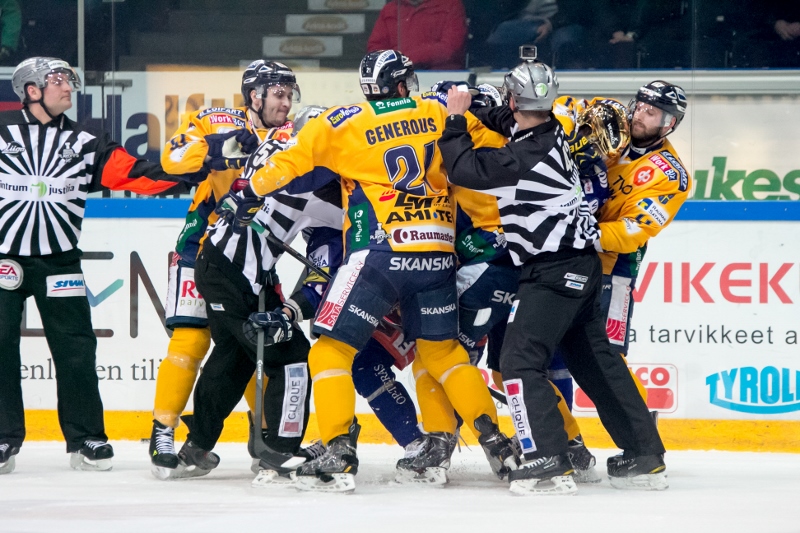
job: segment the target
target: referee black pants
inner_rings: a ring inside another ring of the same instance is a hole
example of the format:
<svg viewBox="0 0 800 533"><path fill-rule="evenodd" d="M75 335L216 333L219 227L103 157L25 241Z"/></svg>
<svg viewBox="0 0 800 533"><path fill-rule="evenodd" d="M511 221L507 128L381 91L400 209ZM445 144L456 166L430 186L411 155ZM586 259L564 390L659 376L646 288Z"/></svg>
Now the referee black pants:
<svg viewBox="0 0 800 533"><path fill-rule="evenodd" d="M11 256L0 254L0 259L12 260L22 268L22 284L14 290L0 289L0 444L6 443L13 447L21 446L26 434L21 379L21 356L20 352L21 320L25 300L33 295L40 313L45 335L56 371L57 403L58 419L67 444L67 453L79 450L86 439L108 441L104 430L103 407L98 388L98 379L95 368L97 342L92 328L90 307L84 292L76 288L75 280L82 279L79 249L62 253L36 257ZM73 281L72 290L58 291L59 281L66 278Z"/></svg>
<svg viewBox="0 0 800 533"><path fill-rule="evenodd" d="M555 348L560 346L567 367L575 380L595 404L601 421L618 447L642 455L657 454L665 451L656 427L622 358L610 347L605 328L606 316L600 306L602 271L600 260L593 250L582 252L570 250L539 257L523 265L516 305L510 317L500 358L500 364L514 424L527 460L567 453L567 437L557 405L557 398L548 380L548 370Z"/></svg>
<svg viewBox="0 0 800 533"><path fill-rule="evenodd" d="M224 422L241 399L256 367L256 346L248 341L243 332L243 326L252 312L258 311L258 299L244 275L233 266L224 255L211 245L206 245L196 261L195 278L198 289L205 299L214 347L203 368L194 391L194 416L189 438L205 450L213 449L221 434ZM263 409L267 427L264 442L278 452L294 453L299 449L308 422L311 382L308 376L307 366L310 344L301 330L295 327L290 341L266 347L264 351L264 375L268 379L265 390ZM266 311L272 311L282 304L279 286L265 285Z"/></svg>

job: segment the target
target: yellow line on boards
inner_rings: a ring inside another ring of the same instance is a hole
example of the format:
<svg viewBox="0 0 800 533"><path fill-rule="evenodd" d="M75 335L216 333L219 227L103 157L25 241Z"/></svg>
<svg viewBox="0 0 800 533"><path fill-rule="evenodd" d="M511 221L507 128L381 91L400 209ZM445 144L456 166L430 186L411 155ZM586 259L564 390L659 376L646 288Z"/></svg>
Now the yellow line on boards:
<svg viewBox="0 0 800 533"><path fill-rule="evenodd" d="M662 418L659 422L659 430L667 450L715 450L800 453L800 421L770 420L718 420ZM153 417L150 412L138 411L105 411L106 431L110 440L137 440L150 438ZM27 439L32 441L63 440L55 410L25 410ZM597 418L581 417L578 421L587 446L591 448L614 448L613 443ZM393 443L392 438L373 414L359 414L358 419L362 427L359 443ZM220 442L246 442L248 433L248 422L245 412L235 412L226 421ZM306 440L319 439L319 434L315 414L311 413ZM513 430L509 416L500 416L500 427L509 436ZM477 445L477 440L470 430L464 429L461 434L469 445ZM176 441L183 442L188 431L182 423L176 432Z"/></svg>

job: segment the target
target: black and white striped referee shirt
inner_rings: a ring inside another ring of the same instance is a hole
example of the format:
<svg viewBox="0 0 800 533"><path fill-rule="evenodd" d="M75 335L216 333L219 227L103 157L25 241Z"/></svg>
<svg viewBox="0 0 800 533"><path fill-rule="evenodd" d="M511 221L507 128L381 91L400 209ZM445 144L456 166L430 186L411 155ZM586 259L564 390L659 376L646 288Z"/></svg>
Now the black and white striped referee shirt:
<svg viewBox="0 0 800 533"><path fill-rule="evenodd" d="M289 246L302 229L314 227L327 227L342 230L343 216L341 197L341 186L338 181L334 181L316 191L291 195L282 192L265 199L265 203L254 218L255 223L267 229L279 240ZM235 233L225 219L221 218L207 230L206 246L213 245L241 272L251 285L254 294L259 294L266 280L267 273L273 269L283 251L280 247L267 240L266 235L250 227L242 233Z"/></svg>
<svg viewBox="0 0 800 533"><path fill-rule="evenodd" d="M547 122L536 127L521 131L515 131L513 118L506 107L482 110L477 116L491 129L512 137L506 147L494 150L476 151L468 132L466 119L458 114L448 118L444 132L438 143L448 172L448 178L452 183L496 196L509 251L516 265L521 265L541 253L590 248L599 237L597 224L583 196L577 167L573 163L563 129L552 114Z"/></svg>
<svg viewBox="0 0 800 533"><path fill-rule="evenodd" d="M142 194L157 194L174 186L177 179L165 173L159 164L133 158L104 132L89 131L62 115L43 126L27 109L0 113L0 254L23 256L44 256L71 250L77 247L82 225L87 194L106 188L131 191Z"/></svg>

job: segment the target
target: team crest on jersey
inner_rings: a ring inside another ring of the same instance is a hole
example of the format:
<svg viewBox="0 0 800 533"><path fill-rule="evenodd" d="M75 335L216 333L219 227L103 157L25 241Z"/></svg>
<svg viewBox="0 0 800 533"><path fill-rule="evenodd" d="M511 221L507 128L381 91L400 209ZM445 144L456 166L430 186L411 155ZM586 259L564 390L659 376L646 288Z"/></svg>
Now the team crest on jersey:
<svg viewBox="0 0 800 533"><path fill-rule="evenodd" d="M66 162L70 162L74 159L79 158L79 153L73 150L70 142L66 142L62 148L59 152L59 157Z"/></svg>
<svg viewBox="0 0 800 533"><path fill-rule="evenodd" d="M25 147L15 141L9 143L1 150L3 154L15 156L21 153L25 152Z"/></svg>

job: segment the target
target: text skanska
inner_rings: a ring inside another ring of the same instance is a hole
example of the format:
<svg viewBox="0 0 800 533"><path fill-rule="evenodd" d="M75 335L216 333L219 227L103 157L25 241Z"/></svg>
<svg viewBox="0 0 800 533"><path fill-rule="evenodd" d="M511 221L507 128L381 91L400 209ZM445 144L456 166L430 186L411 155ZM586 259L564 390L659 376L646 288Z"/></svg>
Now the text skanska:
<svg viewBox="0 0 800 533"><path fill-rule="evenodd" d="M373 145L378 142L382 142L396 138L423 133L437 132L437 127L433 118L423 119L401 120L381 125L365 131L366 139L369 145Z"/></svg>

